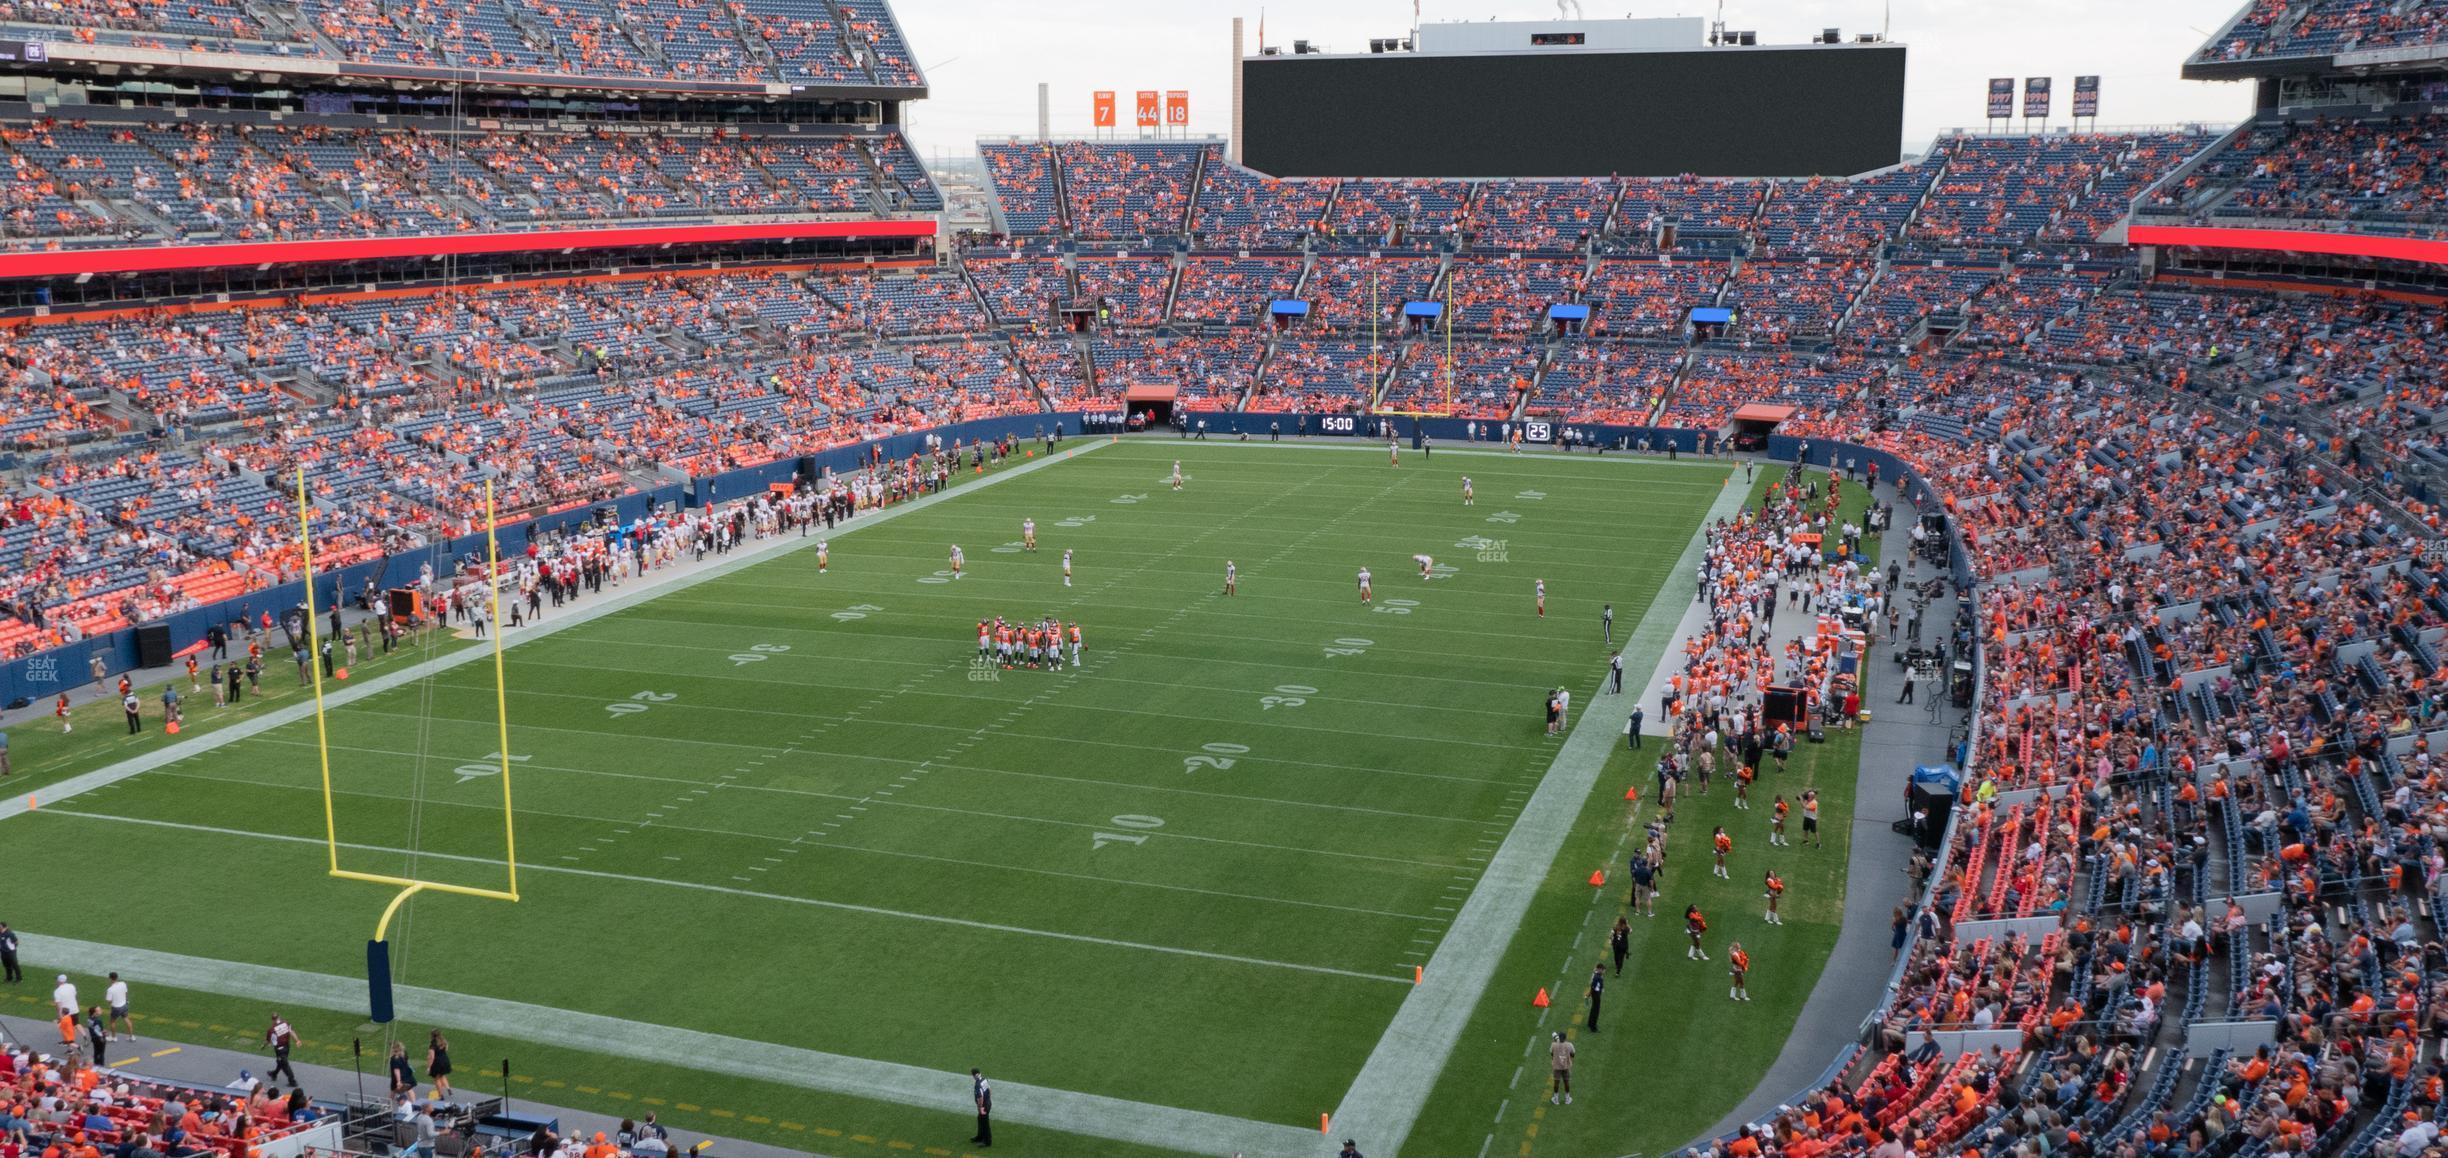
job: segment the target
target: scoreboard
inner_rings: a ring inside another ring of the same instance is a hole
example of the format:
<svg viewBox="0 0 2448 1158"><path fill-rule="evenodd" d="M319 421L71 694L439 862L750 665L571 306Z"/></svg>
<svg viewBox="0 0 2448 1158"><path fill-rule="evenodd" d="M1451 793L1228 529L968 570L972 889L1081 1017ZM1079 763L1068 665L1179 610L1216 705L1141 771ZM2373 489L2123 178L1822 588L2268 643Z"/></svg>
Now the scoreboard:
<svg viewBox="0 0 2448 1158"><path fill-rule="evenodd" d="M1901 161L1906 50L1901 44L1882 42L1621 52L1586 51L1265 55L1242 60L1242 160L1258 171L1282 177L1546 177L1627 176L1790 177L1852 175Z"/></svg>

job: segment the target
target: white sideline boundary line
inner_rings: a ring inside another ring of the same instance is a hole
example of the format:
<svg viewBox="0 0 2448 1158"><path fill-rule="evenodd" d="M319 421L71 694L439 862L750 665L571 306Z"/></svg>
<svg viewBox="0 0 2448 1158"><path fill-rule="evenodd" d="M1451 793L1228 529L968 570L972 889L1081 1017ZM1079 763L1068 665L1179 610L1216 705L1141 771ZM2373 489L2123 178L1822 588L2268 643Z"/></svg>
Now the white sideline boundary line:
<svg viewBox="0 0 2448 1158"><path fill-rule="evenodd" d="M396 1015L402 1021L471 1026L522 1040L615 1056L681 1058L692 1068L801 1088L866 1098L956 1115L970 1112L968 1075L502 1000L400 985L394 992ZM998 1079L996 1116L1003 1121L1175 1150L1192 1143L1205 1152L1235 1151L1256 1155L1307 1154L1319 1137L1309 1130ZM115 970L132 980L274 1003L301 1003L339 1011L363 1012L364 982L325 974L230 962L44 936L27 953L47 969L97 974Z"/></svg>
<svg viewBox="0 0 2448 1158"><path fill-rule="evenodd" d="M1423 980L1405 1000L1332 1117L1337 1135L1367 1140L1367 1151L1398 1155L1444 1067L1598 779L1637 695L1603 696L1603 675L1559 752L1426 965ZM1693 593L1709 525L1739 513L1750 495L1732 465L1718 463L1728 479L1623 648L1645 662L1667 663Z"/></svg>
<svg viewBox="0 0 2448 1158"><path fill-rule="evenodd" d="M30 799L63 801L312 716L316 704L304 702L210 732L192 742L172 745L26 793L14 793L0 801L0 822L28 811ZM505 650L746 568L776 559L813 545L819 538L812 534L806 537L784 536L740 549L733 558L678 574L638 581L636 586L551 621L523 627L500 641ZM1110 440L1091 442L990 475L966 487L954 488L859 516L827 533L827 538L843 536L1052 465L1111 444ZM327 694L322 698L327 711L491 656L490 648L472 647Z"/></svg>

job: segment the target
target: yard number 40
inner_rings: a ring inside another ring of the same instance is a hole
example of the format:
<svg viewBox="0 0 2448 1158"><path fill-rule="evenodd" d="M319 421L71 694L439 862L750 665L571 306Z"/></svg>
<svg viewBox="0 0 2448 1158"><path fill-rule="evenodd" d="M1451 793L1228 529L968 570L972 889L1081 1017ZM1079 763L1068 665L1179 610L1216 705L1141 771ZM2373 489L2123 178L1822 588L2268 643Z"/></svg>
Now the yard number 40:
<svg viewBox="0 0 2448 1158"><path fill-rule="evenodd" d="M1094 834L1092 840L1092 850L1101 849L1111 844L1144 845L1148 838L1146 831L1119 833L1101 831ZM1119 828L1150 830L1162 827L1164 823L1161 819L1153 816L1131 814L1112 817L1110 823Z"/></svg>

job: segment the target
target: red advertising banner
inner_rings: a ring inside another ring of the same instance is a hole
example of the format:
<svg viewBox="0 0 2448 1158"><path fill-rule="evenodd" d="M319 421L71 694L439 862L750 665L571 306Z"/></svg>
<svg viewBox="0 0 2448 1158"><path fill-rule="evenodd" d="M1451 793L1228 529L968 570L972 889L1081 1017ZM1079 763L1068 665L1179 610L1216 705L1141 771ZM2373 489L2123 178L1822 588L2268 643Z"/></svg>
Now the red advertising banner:
<svg viewBox="0 0 2448 1158"><path fill-rule="evenodd" d="M1156 128L1159 124L1159 103L1160 93L1156 90L1139 90L1136 94L1135 117L1136 126L1143 129Z"/></svg>
<svg viewBox="0 0 2448 1158"><path fill-rule="evenodd" d="M1165 123L1167 127L1186 129L1189 123L1189 93L1184 90L1168 90L1165 94Z"/></svg>
<svg viewBox="0 0 2448 1158"><path fill-rule="evenodd" d="M1112 90L1098 90L1093 93L1094 103L1093 126L1102 129L1108 129L1116 127L1116 92Z"/></svg>

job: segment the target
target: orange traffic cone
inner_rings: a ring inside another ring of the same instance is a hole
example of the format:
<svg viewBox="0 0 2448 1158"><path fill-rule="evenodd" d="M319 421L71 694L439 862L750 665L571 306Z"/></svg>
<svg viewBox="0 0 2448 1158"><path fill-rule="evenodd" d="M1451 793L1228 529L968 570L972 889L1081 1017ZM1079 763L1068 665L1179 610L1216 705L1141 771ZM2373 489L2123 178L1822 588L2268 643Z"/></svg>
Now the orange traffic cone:
<svg viewBox="0 0 2448 1158"><path fill-rule="evenodd" d="M1603 869L1592 872L1589 883L1594 887L1602 887L1605 883L1605 871Z"/></svg>
<svg viewBox="0 0 2448 1158"><path fill-rule="evenodd" d="M178 735L180 731L180 725L178 721L174 720L166 721L165 730L168 735Z"/></svg>
<svg viewBox="0 0 2448 1158"><path fill-rule="evenodd" d="M1533 1008L1548 1008L1551 1003L1546 989L1542 987L1537 992L1532 1002Z"/></svg>
<svg viewBox="0 0 2448 1158"><path fill-rule="evenodd" d="M349 678L349 671L344 667L336 669L335 675L337 679L344 681Z"/></svg>
<svg viewBox="0 0 2448 1158"><path fill-rule="evenodd" d="M1624 799L1635 802L1639 799L1637 786L1628 787Z"/></svg>

